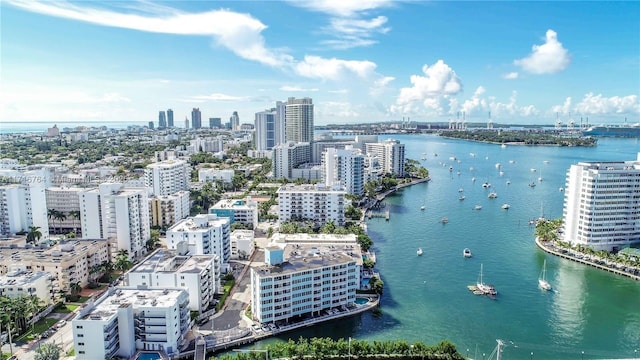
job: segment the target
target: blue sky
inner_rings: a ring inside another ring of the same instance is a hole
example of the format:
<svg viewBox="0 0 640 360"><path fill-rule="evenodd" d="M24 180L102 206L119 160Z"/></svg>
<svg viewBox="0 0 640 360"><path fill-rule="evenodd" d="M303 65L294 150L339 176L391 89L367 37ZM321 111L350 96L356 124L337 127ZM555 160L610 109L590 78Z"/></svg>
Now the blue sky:
<svg viewBox="0 0 640 360"><path fill-rule="evenodd" d="M406 117L419 121L447 121L463 111L467 121L486 121L489 111L494 122L509 123L551 124L558 118L565 123L588 118L590 124L640 122L640 1L546 2L496 1L485 2L441 1L334 0L312 1L150 1L68 2L4 0L0 3L0 121L158 121L158 111L173 108L177 125L198 106L204 119L217 116L225 121L237 110L242 123L253 122L255 112L262 111L289 97L313 97L317 125L397 120Z"/></svg>

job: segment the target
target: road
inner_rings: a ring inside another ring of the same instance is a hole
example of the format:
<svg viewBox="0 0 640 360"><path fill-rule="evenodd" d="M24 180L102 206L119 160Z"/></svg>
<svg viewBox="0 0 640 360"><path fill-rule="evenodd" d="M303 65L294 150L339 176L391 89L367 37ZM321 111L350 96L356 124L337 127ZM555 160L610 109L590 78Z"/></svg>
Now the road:
<svg viewBox="0 0 640 360"><path fill-rule="evenodd" d="M43 344L49 343L62 344L63 351L61 353L61 359L65 359L67 351L69 351L73 346L73 337L71 321L67 321L65 325L48 338L40 340L36 342L34 341L28 344L19 347L18 348L14 342L13 349L13 355L17 356L18 359L23 360L33 360L35 356L37 348ZM2 352L9 353L10 349L8 344L2 345Z"/></svg>

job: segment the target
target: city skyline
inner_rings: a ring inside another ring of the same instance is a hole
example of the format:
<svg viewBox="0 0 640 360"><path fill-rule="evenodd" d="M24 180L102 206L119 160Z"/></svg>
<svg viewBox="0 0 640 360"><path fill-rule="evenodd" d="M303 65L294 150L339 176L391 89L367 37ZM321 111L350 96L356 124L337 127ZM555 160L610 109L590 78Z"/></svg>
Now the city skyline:
<svg viewBox="0 0 640 360"><path fill-rule="evenodd" d="M406 118L423 122L445 122L464 111L467 122L486 122L489 110L495 123L550 124L558 117L565 123L589 117L589 124L640 122L640 50L640 2L418 2L375 0L368 1L172 2L41 2L6 0L0 6L2 17L2 77L0 121L82 121L106 124L111 121L158 121L158 112L173 109L178 120L189 116L192 108L200 108L205 119L216 117L227 119L237 110L241 123L253 123L255 113L271 108L290 97L313 99L315 125L388 121Z"/></svg>

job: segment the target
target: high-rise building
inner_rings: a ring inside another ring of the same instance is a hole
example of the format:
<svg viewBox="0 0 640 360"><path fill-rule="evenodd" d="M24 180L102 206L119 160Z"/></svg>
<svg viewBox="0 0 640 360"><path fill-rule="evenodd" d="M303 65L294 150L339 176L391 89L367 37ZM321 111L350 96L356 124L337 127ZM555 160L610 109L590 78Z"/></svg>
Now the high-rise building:
<svg viewBox="0 0 640 360"><path fill-rule="evenodd" d="M275 110L274 129L275 137L275 146L286 142L286 102L278 101L277 100Z"/></svg>
<svg viewBox="0 0 640 360"><path fill-rule="evenodd" d="M364 192L364 157L359 150L354 149L350 144L344 149L329 148L325 150L322 162L323 177L325 185L340 185L348 194L357 195L362 195Z"/></svg>
<svg viewBox="0 0 640 360"><path fill-rule="evenodd" d="M256 150L271 150L276 144L276 137L275 126L276 112L274 108L270 110L263 111L255 114L255 130L254 135Z"/></svg>
<svg viewBox="0 0 640 360"><path fill-rule="evenodd" d="M174 127L174 122L173 111L172 109L168 109L167 112L167 126L170 128Z"/></svg>
<svg viewBox="0 0 640 360"><path fill-rule="evenodd" d="M640 242L640 152L636 161L610 162L581 162L571 166L567 173L565 189L563 214L564 220L564 241L596 250L616 251Z"/></svg>
<svg viewBox="0 0 640 360"><path fill-rule="evenodd" d="M189 120L185 115L184 125L185 123L185 129L189 129Z"/></svg>
<svg viewBox="0 0 640 360"><path fill-rule="evenodd" d="M405 145L394 139L388 139L384 141L376 143L365 143L366 153L368 155L372 155L378 157L384 173L394 174L399 177L404 177L405 147Z"/></svg>
<svg viewBox="0 0 640 360"><path fill-rule="evenodd" d="M58 234L62 234L75 233L76 237L82 237L80 214L80 193L86 189L75 187L63 187L48 187L45 191L46 200L48 212L54 210L65 215L65 218L61 218L49 217L49 224L50 232L54 232Z"/></svg>
<svg viewBox="0 0 640 360"><path fill-rule="evenodd" d="M41 239L47 239L49 235L48 219L45 189L49 184L49 173L44 169L21 172L17 175L23 184L9 184L0 186L0 235L11 236L18 232L24 231L28 232L31 226L38 227L42 235Z"/></svg>
<svg viewBox="0 0 640 360"><path fill-rule="evenodd" d="M81 207L81 221L85 238L108 239L113 242L115 248L110 253L115 257L119 250L126 250L131 259L140 257L146 253L146 242L150 237L150 213L146 188L127 188L121 183L104 183L99 185L99 188L86 191L80 193Z"/></svg>
<svg viewBox="0 0 640 360"><path fill-rule="evenodd" d="M202 127L201 118L201 113L199 108L193 108L192 112L191 127L195 130L199 129Z"/></svg>
<svg viewBox="0 0 640 360"><path fill-rule="evenodd" d="M189 185L190 171L189 164L183 160L167 160L162 162L152 163L147 166L144 171L144 176L145 186L151 188L152 195L160 196L173 194L178 191L189 190Z"/></svg>
<svg viewBox="0 0 640 360"><path fill-rule="evenodd" d="M167 226L171 226L183 219L189 216L189 191L179 191L169 195L149 197L150 209L150 220L152 226L158 226L162 227Z"/></svg>
<svg viewBox="0 0 640 360"><path fill-rule="evenodd" d="M222 124L221 119L222 118L216 117L212 118L209 118L209 127L212 128L222 128Z"/></svg>
<svg viewBox="0 0 640 360"><path fill-rule="evenodd" d="M308 163L311 156L311 147L309 143L298 143L290 141L278 145L273 148L272 161L273 177L277 179L286 178L284 179L289 179L293 178L293 169L301 164Z"/></svg>
<svg viewBox="0 0 640 360"><path fill-rule="evenodd" d="M234 111L229 121L230 121L231 130L235 131L240 130L240 121L239 116L237 111Z"/></svg>
<svg viewBox="0 0 640 360"><path fill-rule="evenodd" d="M121 358L131 359L138 350L150 350L161 351L168 354L178 354L189 329L190 316L189 307L189 296L184 289L155 289L116 287L110 287L104 296L86 304L72 322L72 327L75 355L77 360L87 360Z"/></svg>
<svg viewBox="0 0 640 360"><path fill-rule="evenodd" d="M154 123L153 121L149 121L148 124L148 128L152 130L154 129Z"/></svg>
<svg viewBox="0 0 640 360"><path fill-rule="evenodd" d="M167 127L167 123L165 111L160 111L159 114L159 118L158 127L159 129L163 129Z"/></svg>
<svg viewBox="0 0 640 360"><path fill-rule="evenodd" d="M286 128L285 132L286 136L286 141L303 142L312 143L314 134L314 107L311 98L296 99L290 96L286 104L286 115L285 113Z"/></svg>
<svg viewBox="0 0 640 360"><path fill-rule="evenodd" d="M294 184L282 186L277 190L279 219L281 223L289 221L311 221L317 226L321 226L332 220L336 226L340 226L344 225L345 217L345 210L344 199L346 192L338 187L331 187L324 185L297 185Z"/></svg>

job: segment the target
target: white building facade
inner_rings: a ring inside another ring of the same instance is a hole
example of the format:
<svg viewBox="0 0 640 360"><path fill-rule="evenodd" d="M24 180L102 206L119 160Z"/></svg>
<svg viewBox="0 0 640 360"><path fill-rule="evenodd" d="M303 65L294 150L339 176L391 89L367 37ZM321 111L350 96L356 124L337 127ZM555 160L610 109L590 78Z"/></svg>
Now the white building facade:
<svg viewBox="0 0 640 360"><path fill-rule="evenodd" d="M182 289L163 289L108 288L108 292L94 303L88 303L72 322L73 339L76 359L83 360L109 359L115 357L132 358L137 350L155 350L170 355L178 352L189 329L189 295Z"/></svg>
<svg viewBox="0 0 640 360"><path fill-rule="evenodd" d="M636 161L613 162L582 162L571 166L567 173L563 211L564 225L564 240L572 244L590 247L596 250L616 251L634 244L640 243L640 152Z"/></svg>
<svg viewBox="0 0 640 360"><path fill-rule="evenodd" d="M265 250L265 265L251 267L251 309L254 320L264 323L286 322L290 317L309 314L319 314L325 310L349 306L355 302L356 294L360 281L360 272L362 265L362 258L360 253L351 249L337 249L324 246L310 246L290 244L283 247L270 245Z"/></svg>
<svg viewBox="0 0 640 360"><path fill-rule="evenodd" d="M346 192L338 187L330 187L320 184L316 185L286 185L279 188L277 192L278 196L278 204L279 218L281 222L292 221L303 221L308 220L313 221L316 226L321 226L330 221L334 222L336 226L340 226L344 225L345 219L345 201L344 199Z"/></svg>
<svg viewBox="0 0 640 360"><path fill-rule="evenodd" d="M256 247L255 242L255 235L254 231L250 230L242 230L238 229L231 232L231 259L249 259L253 253Z"/></svg>
<svg viewBox="0 0 640 360"><path fill-rule="evenodd" d="M272 165L273 177L277 179L282 178L289 179L293 178L293 169L302 164L309 162L311 158L311 146L309 143L303 142L298 143L289 141L278 145L273 148L272 159Z"/></svg>
<svg viewBox="0 0 640 360"><path fill-rule="evenodd" d="M180 221L168 230L166 236L166 245L168 249L182 249L186 246L190 255L216 255L220 260L220 264L223 272L227 272L231 255L230 236L230 220L227 218L220 218L215 215L209 214L200 214Z"/></svg>
<svg viewBox="0 0 640 360"><path fill-rule="evenodd" d="M325 185L339 185L343 187L348 194L357 195L362 195L364 192L364 182L365 178L364 167L364 157L359 150L355 150L352 146L348 145L345 149L341 149L329 148L325 150L322 161L323 178Z"/></svg>
<svg viewBox="0 0 640 360"><path fill-rule="evenodd" d="M227 184L231 184L234 174L234 170L228 169L202 168L198 170L198 178L199 182L213 182L220 181Z"/></svg>
<svg viewBox="0 0 640 360"><path fill-rule="evenodd" d="M27 271L25 266L20 265L18 266L13 266L11 270L4 276L0 276L0 297L16 298L26 296L28 297L35 296L40 300L42 304L47 305L52 304L54 300L52 277L49 272L37 271L33 272Z"/></svg>
<svg viewBox="0 0 640 360"><path fill-rule="evenodd" d="M189 191L190 168L188 163L183 160L167 160L161 162L149 164L146 168L144 181L146 186L152 189L152 194L160 196L163 195L170 195L178 191Z"/></svg>
<svg viewBox="0 0 640 360"><path fill-rule="evenodd" d="M190 210L189 191L179 191L171 195L163 196L156 196L149 198L150 216L150 222L151 226L171 226L181 220L189 216Z"/></svg>
<svg viewBox="0 0 640 360"><path fill-rule="evenodd" d="M403 177L405 174L404 168L405 158L405 146L397 140L389 139L376 143L365 143L366 153L375 156L379 159L382 168L385 173L393 174L399 177Z"/></svg>
<svg viewBox="0 0 640 360"><path fill-rule="evenodd" d="M254 139L256 150L260 151L265 150L271 150L276 144L276 118L277 116L275 108L270 110L263 111L255 114L255 126Z"/></svg>
<svg viewBox="0 0 640 360"><path fill-rule="evenodd" d="M219 217L225 217L230 219L230 225L236 222L244 224L248 224L252 226L252 229L256 229L258 225L258 206L257 202L252 200L250 196L248 196L244 199L223 199L208 209L208 214L215 214Z"/></svg>
<svg viewBox="0 0 640 360"><path fill-rule="evenodd" d="M191 311L197 311L201 313L209 308L214 302L214 294L220 290L220 269L218 257L214 255L195 255L181 254L177 251L158 249L126 273L126 285L134 287L147 287L152 289L181 288L188 292L189 298L189 307Z"/></svg>
<svg viewBox="0 0 640 360"><path fill-rule="evenodd" d="M96 189L85 191L80 194L81 208L81 220L85 238L93 238L108 239L114 242L116 249L111 253L115 254L119 250L127 250L131 259L140 257L146 253L145 243L150 237L150 218L149 203L146 188L127 188L119 183L103 183Z"/></svg>
<svg viewBox="0 0 640 360"><path fill-rule="evenodd" d="M80 194L84 189L77 187L50 187L45 190L47 207L50 210L54 210L58 211L66 216L65 220L60 220L53 218L49 218L49 226L51 230L61 234L67 234L71 232L75 233L77 237L82 237L80 218L76 218L74 214L80 214Z"/></svg>

